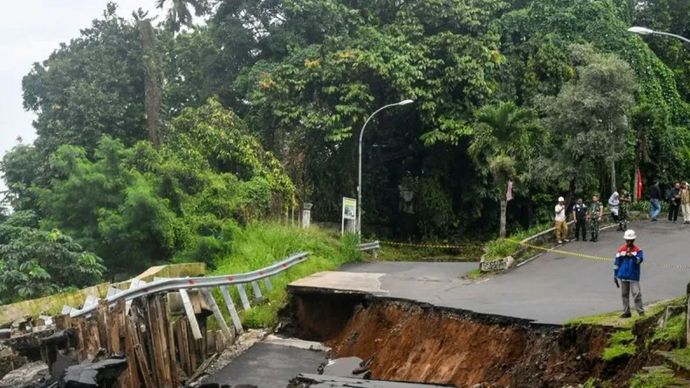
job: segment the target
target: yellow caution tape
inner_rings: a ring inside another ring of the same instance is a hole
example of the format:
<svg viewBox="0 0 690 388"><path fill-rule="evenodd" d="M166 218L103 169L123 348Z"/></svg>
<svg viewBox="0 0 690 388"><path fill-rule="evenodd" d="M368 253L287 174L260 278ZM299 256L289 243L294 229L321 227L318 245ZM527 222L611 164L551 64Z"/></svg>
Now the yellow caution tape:
<svg viewBox="0 0 690 388"><path fill-rule="evenodd" d="M406 243L390 241L380 241L382 244L396 246L404 246L422 248L448 249L461 249L462 247L458 245L440 244L424 244Z"/></svg>
<svg viewBox="0 0 690 388"><path fill-rule="evenodd" d="M597 256L551 248L547 248L534 245L511 239L506 239L506 240L529 248L534 249L540 250L546 252L550 252L576 257L601 261L613 262L615 259L608 257ZM669 269L690 270L690 265L683 265L667 264L656 262L650 262L644 261L645 265Z"/></svg>

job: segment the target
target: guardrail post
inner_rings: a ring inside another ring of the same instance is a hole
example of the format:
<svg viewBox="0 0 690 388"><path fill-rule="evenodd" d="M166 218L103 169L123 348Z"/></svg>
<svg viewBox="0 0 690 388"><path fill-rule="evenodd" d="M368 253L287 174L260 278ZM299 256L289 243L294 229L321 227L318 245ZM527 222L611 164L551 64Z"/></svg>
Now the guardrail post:
<svg viewBox="0 0 690 388"><path fill-rule="evenodd" d="M256 281L252 281L251 283L253 291L254 297L258 300L264 299L263 298L259 285Z"/></svg>
<svg viewBox="0 0 690 388"><path fill-rule="evenodd" d="M229 312L233 322L235 328L237 333L242 333L243 329L240 318L228 289L227 286L221 286L220 289L224 299L227 308Z"/></svg>
<svg viewBox="0 0 690 388"><path fill-rule="evenodd" d="M271 281L269 277L267 277L262 280L264 280L264 284L268 292L272 291L273 288L272 285Z"/></svg>
<svg viewBox="0 0 690 388"><path fill-rule="evenodd" d="M200 340L203 338L200 330L198 322L195 315L193 306L186 289L179 289L179 293L181 297L185 311L187 317L195 340Z"/></svg>
<svg viewBox="0 0 690 388"><path fill-rule="evenodd" d="M239 293L240 297L243 307L245 310L249 310L251 307L243 284L237 284L236 286Z"/></svg>
<svg viewBox="0 0 690 388"><path fill-rule="evenodd" d="M222 332L225 337L226 343L230 343L234 337L226 323L220 310L215 300L207 288L202 288L200 290L207 302L211 308L214 316L220 327Z"/></svg>

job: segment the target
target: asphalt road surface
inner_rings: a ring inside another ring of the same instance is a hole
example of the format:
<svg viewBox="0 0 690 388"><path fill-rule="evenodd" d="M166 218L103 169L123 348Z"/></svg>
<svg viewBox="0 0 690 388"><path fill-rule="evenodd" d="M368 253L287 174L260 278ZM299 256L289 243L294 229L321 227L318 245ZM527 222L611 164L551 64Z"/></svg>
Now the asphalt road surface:
<svg viewBox="0 0 690 388"><path fill-rule="evenodd" d="M408 299L483 313L530 319L538 323L561 324L572 318L614 311L621 309L620 293L613 283L612 262L589 259L566 254L549 252L520 267L497 276L476 282L461 279L463 275L477 267L477 263L399 263L395 262L365 263L345 266L339 272L318 275L298 281L301 286L350 290L361 289L366 292ZM645 252L645 261L642 268L641 285L644 304L683 295L690 278L690 226L670 223L664 221L654 222L642 221L629 224L639 235L636 243ZM623 244L622 233L610 229L600 233L599 242L572 242L559 246L558 250L613 258L618 247ZM330 286L334 284L348 284L348 287Z"/></svg>
<svg viewBox="0 0 690 388"><path fill-rule="evenodd" d="M296 347L262 342L256 344L233 360L226 366L204 382L210 384L214 383L228 385L232 387L246 385L267 388L286 387L290 381L301 373L309 373L316 374L319 367L327 361L326 352L298 348Z"/></svg>

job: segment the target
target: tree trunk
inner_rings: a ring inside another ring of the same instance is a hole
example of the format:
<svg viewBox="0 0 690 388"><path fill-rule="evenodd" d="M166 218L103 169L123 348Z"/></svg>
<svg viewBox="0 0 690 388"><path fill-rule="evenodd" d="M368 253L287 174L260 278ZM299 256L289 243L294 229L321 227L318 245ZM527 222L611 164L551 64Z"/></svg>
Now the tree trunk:
<svg viewBox="0 0 690 388"><path fill-rule="evenodd" d="M611 162L611 191L612 193L616 191L617 191L616 178L616 171L615 162L613 159Z"/></svg>
<svg viewBox="0 0 690 388"><path fill-rule="evenodd" d="M505 238L506 236L506 219L507 205L507 201L504 197L500 201L500 225L499 234L501 238Z"/></svg>
<svg viewBox="0 0 690 388"><path fill-rule="evenodd" d="M138 22L138 27L140 32L143 51L145 72L145 102L146 126L150 140L155 148L159 148L161 142L159 130L160 126L160 114L162 99L162 76L160 64L158 57L154 32L150 19L143 19Z"/></svg>

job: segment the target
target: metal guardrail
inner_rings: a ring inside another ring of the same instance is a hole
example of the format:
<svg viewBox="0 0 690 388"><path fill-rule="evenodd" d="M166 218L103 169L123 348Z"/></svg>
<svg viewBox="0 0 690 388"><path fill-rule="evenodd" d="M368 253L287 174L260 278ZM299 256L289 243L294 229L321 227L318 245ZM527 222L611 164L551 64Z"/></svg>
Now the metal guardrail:
<svg viewBox="0 0 690 388"><path fill-rule="evenodd" d="M363 243L358 245L358 250L362 252L364 252L373 251L375 255L375 251L380 249L381 248L380 243L379 241L373 241L375 242Z"/></svg>
<svg viewBox="0 0 690 388"><path fill-rule="evenodd" d="M359 252L360 251L367 251L380 249L380 242L378 241L373 241L375 242L363 243L358 245Z"/></svg>
<svg viewBox="0 0 690 388"><path fill-rule="evenodd" d="M227 286L232 285L240 285L251 283L255 293L257 294L259 286L255 282L259 280L269 278L293 266L306 260L308 255L308 252L300 252L270 266L254 271L245 273L207 277L192 277L167 279L159 280L129 289L106 297L105 300L109 305L113 305L119 300L124 299L128 301L139 297L161 292L185 290L192 288L198 288L202 289ZM70 317L77 317L89 314L98 309L98 303L86 303L82 309L72 309L69 313ZM244 289L240 291L244 303L246 295L242 296Z"/></svg>

